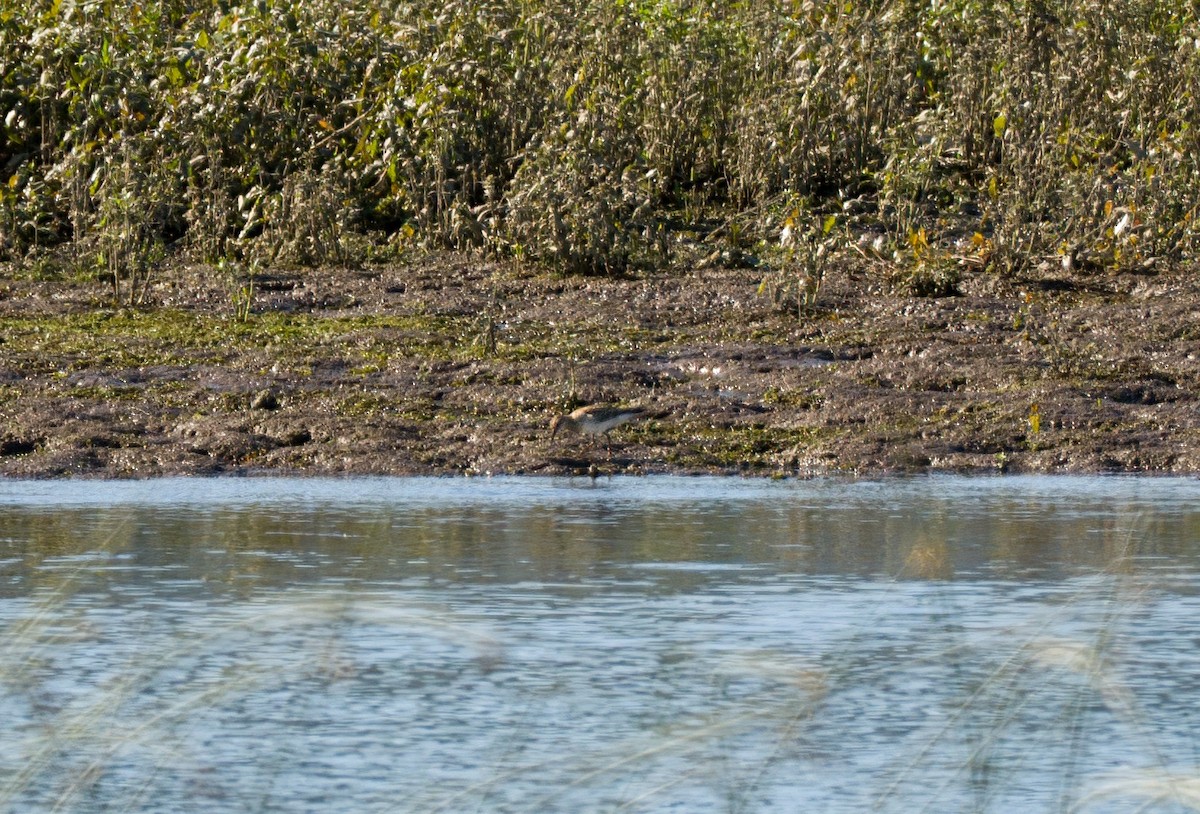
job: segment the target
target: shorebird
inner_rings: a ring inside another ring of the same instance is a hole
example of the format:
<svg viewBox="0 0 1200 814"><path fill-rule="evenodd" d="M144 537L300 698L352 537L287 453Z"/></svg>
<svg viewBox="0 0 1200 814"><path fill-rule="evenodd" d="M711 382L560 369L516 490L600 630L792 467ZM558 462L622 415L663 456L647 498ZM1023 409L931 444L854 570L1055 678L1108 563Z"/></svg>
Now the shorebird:
<svg viewBox="0 0 1200 814"><path fill-rule="evenodd" d="M575 410L569 414L556 416L551 423L551 440L555 437L560 429L569 430L576 433L593 435L602 434L606 436L610 430L627 422L641 417L648 412L644 407L615 407L600 405L590 405Z"/></svg>

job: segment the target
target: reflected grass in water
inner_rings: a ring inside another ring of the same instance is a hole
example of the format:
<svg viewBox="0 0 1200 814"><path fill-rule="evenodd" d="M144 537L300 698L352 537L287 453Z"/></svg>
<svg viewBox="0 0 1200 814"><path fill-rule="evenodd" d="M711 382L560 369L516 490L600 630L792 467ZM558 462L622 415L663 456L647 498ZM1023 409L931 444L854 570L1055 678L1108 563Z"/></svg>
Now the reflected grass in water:
<svg viewBox="0 0 1200 814"><path fill-rule="evenodd" d="M189 719L259 691L298 682L318 691L339 682L352 682L365 671L342 646L338 630L364 624L389 627L399 636L429 636L467 648L482 674L505 663L504 640L482 626L431 608L412 607L386 600L295 591L258 604L242 618L217 620L205 637L187 636L168 649L138 649L89 691L56 707L47 704L24 730L18 762L24 767L0 787L0 806L14 806L31 794L54 810L90 810L92 789L114 768L126 777L127 807L137 808L153 790L156 774L189 767ZM680 785L723 780L730 810L762 810L752 802L760 782L777 767L855 747L852 742L828 743L828 733L812 726L828 696L849 690L885 693L896 664L870 664L868 647L861 653L827 653L816 665L777 651L743 651L718 654L709 679L716 691L712 708L666 722L648 733L548 759L494 766L481 780L446 795L441 784L418 793L398 810L460 811L505 801L503 787L515 778L537 779L545 794L526 798L521 811L563 810L593 789L602 798L613 785L628 787L631 793L603 810L648 810ZM907 810L924 795L931 812L963 782L976 787L975 811L996 810L992 789L1002 796L1007 775L1016 775L1019 762L1040 759L1010 743L1029 734L1021 721L1032 706L1061 704L1052 738L1080 739L1094 702L1100 702L1141 735L1152 739L1109 650L1111 637L1123 622L1114 616L1092 641L1066 639L1035 630L1001 630L990 638L987 653L970 646L939 653L943 664L980 660L994 665L989 673L896 773L875 799L874 810ZM6 644L2 684L8 691L31 690L46 647L60 647L66 639L95 643L106 637L83 627L72 629L56 621L53 605L43 600L38 610ZM1080 779L1071 786L1092 789L1068 807L1074 811L1113 797L1140 797L1152 803L1169 800L1195 808L1194 782L1171 771L1163 767ZM1103 589L1126 595L1108 601L1115 613L1138 602L1112 580L1105 589L1098 580L1080 597L1057 608L1046 629ZM260 637L294 639L291 661L257 662L253 651ZM944 766L947 745L963 747L958 768ZM757 757L754 765L738 760L742 750ZM62 593L52 597L61 611L68 609Z"/></svg>
<svg viewBox="0 0 1200 814"><path fill-rule="evenodd" d="M1200 778L1195 770L1187 773L1174 772L1158 769L1145 769L1118 772L1102 777L1093 790L1088 793L1072 811L1085 811L1092 803L1107 799L1128 799L1142 801L1136 811L1149 811L1152 807L1167 803L1174 803L1191 810L1200 810Z"/></svg>
<svg viewBox="0 0 1200 814"><path fill-rule="evenodd" d="M75 617L71 607L71 589L80 571L65 573L58 588L42 591L30 614L3 628L0 652L0 703L10 709L24 701L29 714L17 729L10 729L14 751L3 762L17 768L0 783L0 810L23 810L32 799L49 811L92 810L94 789L116 768L125 776L121 807L137 810L151 793L156 775L194 764L193 746L188 743L192 719L261 691L297 683L320 687L355 679L361 672L341 646L339 631L362 622L393 629L397 635L435 637L469 650L483 671L503 660L499 641L483 628L440 609L407 605L393 598L381 601L298 589L254 605L246 615L214 620L206 634L164 635L162 631L136 646L90 683L82 681L59 699L50 687L54 651L73 646L103 647L110 633ZM268 664L255 656L261 638L291 637L290 659L282 662L275 653ZM137 638L146 631L122 631Z"/></svg>
<svg viewBox="0 0 1200 814"><path fill-rule="evenodd" d="M660 782L655 780L632 796L613 805L613 810L638 810L679 785L713 773L719 767L712 754L738 735L765 729L773 735L780 753L788 749L787 744L800 736L804 721L816 713L827 688L822 672L768 653L741 653L726 659L713 677L723 684L749 680L766 688L696 714L658 726L652 733L578 754L515 766L431 804L430 812L446 812L488 803L491 791L518 776L561 777L547 793L530 798L520 809L530 811L558 810L558 802L575 791L600 782L627 781L642 774L655 760L685 761L686 768ZM737 772L743 778L726 793L746 798L755 787L752 776L768 769L767 763Z"/></svg>
<svg viewBox="0 0 1200 814"><path fill-rule="evenodd" d="M1024 738L1022 719L1041 705L1058 713L1051 718L1050 739L1070 743L1068 760L1059 765L1064 775L1059 810L1083 811L1108 798L1141 798L1140 812L1169 801L1190 810L1200 810L1196 770L1172 771L1172 759L1159 747L1152 727L1121 672L1136 665L1122 663L1120 638L1155 587L1136 575L1132 555L1135 548L1131 533L1105 572L1091 579L1073 596L1065 598L1036 624L997 630L988 648L966 647L939 655L949 665L979 659L995 666L949 715L940 730L928 739L877 798L872 810L890 810L893 798L904 797L903 786L923 787L931 775L927 770L939 745L970 731L969 749L940 785L928 787L928 801L921 811L933 811L951 783L965 779L978 790L974 811L1007 810L993 799L992 789L1025 762L1044 759ZM1123 724L1131 750L1153 757L1156 767L1081 776L1072 758L1080 758L1090 720L1100 706ZM946 578L946 565L939 555L945 547L916 544L905 569L926 578ZM1089 637L1068 638L1051 634L1054 628L1080 626L1072 617L1088 604L1101 611Z"/></svg>
<svg viewBox="0 0 1200 814"><path fill-rule="evenodd" d="M869 805L827 797L805 806L817 810L1008 810L1030 764L1050 760L1062 777L1058 811L1110 811L1122 803L1196 808L1194 772L1181 768L1128 678L1141 667L1131 657L1126 640L1161 589L1117 549L1107 572L1072 580L1073 589L1036 596L1024 621L959 619L965 600L951 580L950 547L924 534L914 541L896 582L865 584L869 592L895 600L872 606L848 635L808 649L719 639L667 646L654 638L659 668L636 691L663 708L587 739L587 721L571 718L572 703L592 703L578 675L559 677L529 659L522 614L557 595L521 605L505 620L488 609L405 600L397 593L346 585L293 587L207 608L205 624L80 611L79 587L118 547L57 567L27 608L3 629L0 705L28 711L3 763L19 768L0 782L0 808L77 811L152 806L165 775L185 775L198 799L246 810L286 809L289 751L277 742L262 742L261 785L247 788L222 777L221 750L196 758L195 739L225 737L221 728L244 704L304 699L330 710L333 718L311 724L337 730L339 705L356 704L367 691L424 694L430 709L450 698L464 718L494 710L465 701L471 691L528 704L508 718L508 733L494 732L473 776L459 772L456 784L434 776L423 788L396 774L393 794L356 799L356 810L461 811L657 810L666 803L695 803L698 785L710 790L708 810L778 810L780 777L850 768L845 784L870 788ZM413 676L384 675L357 643L363 629L418 643ZM912 611L929 625L911 636L880 636L872 614L913 606L907 595L930 605ZM1097 771L1089 753L1096 730L1128 753L1151 757L1146 766ZM108 664L66 686L57 678L82 662L79 651L114 649ZM890 739L893 748L860 760L845 753L879 748ZM921 681L944 685L922 696ZM308 715L284 706L280 717ZM541 623L532 635L560 629ZM695 703L675 703L686 690Z"/></svg>

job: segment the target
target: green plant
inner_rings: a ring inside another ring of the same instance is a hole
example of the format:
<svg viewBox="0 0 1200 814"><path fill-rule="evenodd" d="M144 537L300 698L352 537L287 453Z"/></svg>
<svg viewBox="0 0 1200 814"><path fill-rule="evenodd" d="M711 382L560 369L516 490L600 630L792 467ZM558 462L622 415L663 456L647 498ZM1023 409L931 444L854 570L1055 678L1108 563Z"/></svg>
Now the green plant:
<svg viewBox="0 0 1200 814"><path fill-rule="evenodd" d="M166 201L157 200L156 192L151 190L155 178L142 170L133 149L123 150L120 162L98 169L90 191L96 208L92 224L97 271L111 282L114 299L126 305L140 305L145 301L154 269L166 257L161 220L165 217Z"/></svg>
<svg viewBox="0 0 1200 814"><path fill-rule="evenodd" d="M247 271L238 263L221 260L218 264L218 269L225 271L228 276L228 284L231 291L230 295L234 311L234 317L237 322L244 323L248 321L253 312L255 289L254 275L253 270Z"/></svg>
<svg viewBox="0 0 1200 814"><path fill-rule="evenodd" d="M809 212L840 212L846 237L881 233L899 250L923 230L933 257L976 232L989 242L986 269L1009 274L1060 263L1075 273L1151 272L1188 263L1200 248L1195 202L1200 195L1200 52L1194 47L1197 11L1180 0L1147 0L1111 8L1094 0L949 0L939 3L694 4L668 0L458 0L371 4L356 0L242 0L138 4L0 0L0 254L16 258L49 245L75 244L99 258L123 302L137 302L163 253L188 252L206 261L252 256L299 264L358 262L378 246L431 246L499 253L543 262L566 272L619 273L695 255L671 251L681 238L725 239L714 223L737 223L747 246L774 236L780 202L803 198ZM926 263L910 291L932 293L953 289L949 267Z"/></svg>
<svg viewBox="0 0 1200 814"><path fill-rule="evenodd" d="M807 228L803 226L804 219L797 207L786 217L779 241L784 253L780 268L763 278L758 290L759 295L769 294L776 303L794 301L798 316L815 305L830 261L835 257L843 240L837 226L837 217L833 215L813 219L813 223Z"/></svg>

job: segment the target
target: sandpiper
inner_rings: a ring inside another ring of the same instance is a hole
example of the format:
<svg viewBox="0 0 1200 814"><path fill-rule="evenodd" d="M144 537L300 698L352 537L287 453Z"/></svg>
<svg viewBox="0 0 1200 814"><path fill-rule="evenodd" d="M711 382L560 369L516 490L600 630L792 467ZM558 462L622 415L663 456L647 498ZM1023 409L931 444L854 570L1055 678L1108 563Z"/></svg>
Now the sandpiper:
<svg viewBox="0 0 1200 814"><path fill-rule="evenodd" d="M578 433L594 435L599 434L607 435L610 430L629 421L639 418L648 413L644 407L615 407L600 405L590 405L575 410L569 414L556 416L551 423L551 440L561 428Z"/></svg>

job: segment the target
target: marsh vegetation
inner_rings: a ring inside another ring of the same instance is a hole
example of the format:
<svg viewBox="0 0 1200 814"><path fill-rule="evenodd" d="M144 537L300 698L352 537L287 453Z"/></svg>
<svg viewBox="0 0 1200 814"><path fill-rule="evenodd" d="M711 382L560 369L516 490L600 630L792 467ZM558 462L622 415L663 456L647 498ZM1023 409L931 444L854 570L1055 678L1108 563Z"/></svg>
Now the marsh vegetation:
<svg viewBox="0 0 1200 814"><path fill-rule="evenodd" d="M1197 248L1196 202L1200 197L1200 29L1193 6L1176 0L1141 0L1116 6L1093 0L725 3L666 0L427 0L120 3L113 0L5 0L0 5L0 112L5 124L0 170L0 252L26 259L49 247L69 246L73 263L110 281L118 298L136 303L164 257L181 252L197 260L308 264L366 262L424 245L535 260L561 271L599 273L704 262L759 265L768 286L803 304L815 294L829 256L855 257L878 276L919 295L951 292L964 267L1016 274L1049 262L1090 272L1148 271L1191 260Z"/></svg>

